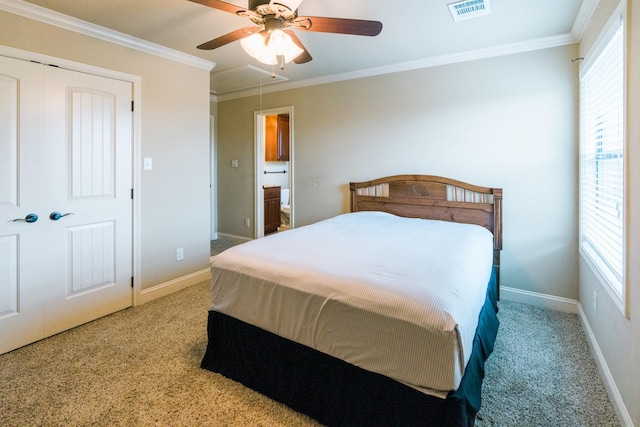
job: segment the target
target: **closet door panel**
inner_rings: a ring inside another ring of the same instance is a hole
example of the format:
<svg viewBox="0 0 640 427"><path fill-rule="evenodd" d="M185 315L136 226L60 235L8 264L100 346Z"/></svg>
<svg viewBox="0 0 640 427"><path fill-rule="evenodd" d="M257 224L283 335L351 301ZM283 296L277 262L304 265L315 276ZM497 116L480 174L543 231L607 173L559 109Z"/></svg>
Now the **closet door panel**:
<svg viewBox="0 0 640 427"><path fill-rule="evenodd" d="M132 142L131 83L0 56L0 354L130 306L132 302Z"/></svg>
<svg viewBox="0 0 640 427"><path fill-rule="evenodd" d="M45 285L50 303L45 306L45 335L50 335L130 306L132 302L131 278L132 274L132 142L131 83L54 68L45 70L45 127L48 131L44 152L51 163L47 168L50 179L46 183L45 210L65 215L56 220L47 219L43 241L53 249L48 256L52 280Z"/></svg>
<svg viewBox="0 0 640 427"><path fill-rule="evenodd" d="M43 65L8 58L0 57L0 354L43 337L43 323L41 278L43 274L42 263L42 191L39 175L41 164L41 134L43 81L42 77Z"/></svg>

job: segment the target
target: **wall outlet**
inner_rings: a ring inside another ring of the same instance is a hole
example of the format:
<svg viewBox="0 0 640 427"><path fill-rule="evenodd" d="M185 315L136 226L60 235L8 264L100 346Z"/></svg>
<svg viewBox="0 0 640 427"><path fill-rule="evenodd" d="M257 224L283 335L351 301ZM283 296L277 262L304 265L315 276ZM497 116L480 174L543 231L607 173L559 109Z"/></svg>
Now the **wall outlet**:
<svg viewBox="0 0 640 427"><path fill-rule="evenodd" d="M244 221L244 226L249 228L251 223L250 218L245 218Z"/></svg>
<svg viewBox="0 0 640 427"><path fill-rule="evenodd" d="M593 295L593 308L594 312L597 312L597 294L594 290Z"/></svg>
<svg viewBox="0 0 640 427"><path fill-rule="evenodd" d="M177 248L176 251L176 260L179 261L184 259L184 249L182 248Z"/></svg>
<svg viewBox="0 0 640 427"><path fill-rule="evenodd" d="M237 159L232 159L231 161L231 165L234 169L235 168L239 167L239 163Z"/></svg>

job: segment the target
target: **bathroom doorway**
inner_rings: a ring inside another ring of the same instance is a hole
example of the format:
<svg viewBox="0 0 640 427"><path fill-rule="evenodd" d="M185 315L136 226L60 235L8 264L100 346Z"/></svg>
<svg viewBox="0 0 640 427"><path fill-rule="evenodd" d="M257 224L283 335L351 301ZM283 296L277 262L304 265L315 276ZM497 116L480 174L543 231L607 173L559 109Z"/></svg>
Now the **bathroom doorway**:
<svg viewBox="0 0 640 427"><path fill-rule="evenodd" d="M294 227L294 125L293 106L259 111L255 113L255 220L254 228L255 238L259 238L272 233L285 231Z"/></svg>

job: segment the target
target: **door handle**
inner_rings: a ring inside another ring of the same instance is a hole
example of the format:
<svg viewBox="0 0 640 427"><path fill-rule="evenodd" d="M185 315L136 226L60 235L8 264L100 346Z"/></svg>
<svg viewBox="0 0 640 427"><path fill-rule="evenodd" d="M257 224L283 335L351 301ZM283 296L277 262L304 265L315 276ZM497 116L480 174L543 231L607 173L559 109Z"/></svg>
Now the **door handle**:
<svg viewBox="0 0 640 427"><path fill-rule="evenodd" d="M36 214L31 213L31 214L26 215L25 218L20 218L12 220L10 221L13 222L20 222L20 221L29 223L33 223L37 221L38 219L38 215Z"/></svg>
<svg viewBox="0 0 640 427"><path fill-rule="evenodd" d="M73 213L69 213L61 214L60 212L54 211L49 215L49 218L54 221L56 221L64 217L69 215L73 215Z"/></svg>

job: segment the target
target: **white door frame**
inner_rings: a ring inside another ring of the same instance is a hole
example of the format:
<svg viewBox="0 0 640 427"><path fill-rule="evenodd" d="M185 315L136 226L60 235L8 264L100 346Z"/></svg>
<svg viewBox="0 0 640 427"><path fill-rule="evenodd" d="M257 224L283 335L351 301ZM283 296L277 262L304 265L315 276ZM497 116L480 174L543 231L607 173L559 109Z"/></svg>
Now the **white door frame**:
<svg viewBox="0 0 640 427"><path fill-rule="evenodd" d="M210 239L215 241L218 237L218 226L217 203L217 152L215 116L210 114L210 183L211 227L211 234Z"/></svg>
<svg viewBox="0 0 640 427"><path fill-rule="evenodd" d="M39 62L43 64L52 64L59 67L74 71L92 74L104 77L126 81L132 84L132 99L134 107L132 114L132 185L134 190L132 220L133 233L132 240L132 273L134 284L132 291L132 305L141 304L140 297L142 278L140 269L141 261L141 229L140 225L141 217L140 203L141 199L140 194L135 195L141 187L141 169L139 165L141 161L141 77L130 74L81 63L6 46L0 45L0 55L22 60Z"/></svg>
<svg viewBox="0 0 640 427"><path fill-rule="evenodd" d="M293 106L288 106L254 112L254 136L255 144L254 148L255 158L255 200L254 204L255 208L254 234L255 238L259 238L264 237L264 203L263 192L265 163L265 137L264 133L265 125L265 116L281 114L289 114L289 200L291 208L290 223L290 228L295 228L294 215L294 153L294 110Z"/></svg>

